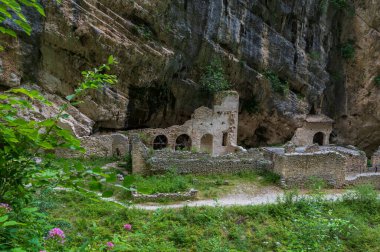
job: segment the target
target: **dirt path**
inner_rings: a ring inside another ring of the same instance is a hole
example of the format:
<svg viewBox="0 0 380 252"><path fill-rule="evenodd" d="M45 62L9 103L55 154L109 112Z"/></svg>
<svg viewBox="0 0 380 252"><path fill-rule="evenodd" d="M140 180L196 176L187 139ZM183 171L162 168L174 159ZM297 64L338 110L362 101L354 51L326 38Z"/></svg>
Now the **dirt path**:
<svg viewBox="0 0 380 252"><path fill-rule="evenodd" d="M150 210L165 209L180 208L185 206L194 207L209 206L213 207L220 206L237 206L256 205L276 203L278 199L284 196L285 192L281 189L277 187L265 187L250 193L247 192L246 188L244 188L239 192L241 190L234 190L234 192L218 199L197 200L193 201L181 202L173 204L146 203L142 204L136 204L132 206L139 209ZM327 190L326 192L325 199L330 200L335 200L343 196L344 190ZM308 197L307 191L302 191L298 194L302 197Z"/></svg>

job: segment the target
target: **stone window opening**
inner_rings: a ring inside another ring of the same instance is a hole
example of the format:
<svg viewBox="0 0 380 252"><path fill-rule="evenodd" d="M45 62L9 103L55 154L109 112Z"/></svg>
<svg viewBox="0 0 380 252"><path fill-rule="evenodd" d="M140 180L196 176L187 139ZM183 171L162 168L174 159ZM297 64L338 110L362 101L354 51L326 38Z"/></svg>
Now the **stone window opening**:
<svg viewBox="0 0 380 252"><path fill-rule="evenodd" d="M164 135L160 135L156 136L153 142L153 149L156 150L160 150L166 148L168 144L168 138Z"/></svg>
<svg viewBox="0 0 380 252"><path fill-rule="evenodd" d="M192 142L190 136L186 135L188 134L183 134L179 136L178 136L176 140L175 150L184 150L189 151L191 150Z"/></svg>
<svg viewBox="0 0 380 252"><path fill-rule="evenodd" d="M321 146L324 145L324 134L321 132L319 132L315 134L313 138L313 143L315 143Z"/></svg>
<svg viewBox="0 0 380 252"><path fill-rule="evenodd" d="M228 133L227 132L223 132L222 146L227 146L228 142Z"/></svg>
<svg viewBox="0 0 380 252"><path fill-rule="evenodd" d="M201 141L201 150L202 152L206 152L212 154L213 148L213 135L209 134L206 134L202 136Z"/></svg>

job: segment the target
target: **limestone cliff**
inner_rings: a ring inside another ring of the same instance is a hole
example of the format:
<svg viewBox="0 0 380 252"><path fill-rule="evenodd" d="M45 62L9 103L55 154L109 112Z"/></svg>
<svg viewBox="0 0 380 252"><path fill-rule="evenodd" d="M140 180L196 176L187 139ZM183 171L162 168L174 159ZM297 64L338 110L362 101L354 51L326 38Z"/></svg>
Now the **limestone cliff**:
<svg viewBox="0 0 380 252"><path fill-rule="evenodd" d="M212 97L200 89L199 81L204 68L214 58L221 58L228 79L241 96L238 139L240 144L253 146L283 143L291 138L299 122L298 117L320 109L336 120L334 138L337 142L353 144L370 151L380 144L380 87L375 85L375 79L380 73L380 14L380 2L373 0L358 1L348 9L341 9L325 0L212 0L208 1L202 0L63 0L61 6L45 0L47 18L40 18L29 10L24 10L33 21L34 31L30 38L21 34L18 40L6 38L7 48L1 55L1 89L35 82L57 101L71 92L80 79L80 71L100 64L111 54L118 58L120 63L114 70L120 81L117 87L94 93L75 112L73 116L80 124L82 135L99 130L131 129L149 127L164 127L185 122L197 107L210 104ZM266 77L270 73L280 81L289 83L289 92L283 96L271 90L271 83ZM342 56L342 45L348 41L354 41L355 57L346 61Z"/></svg>

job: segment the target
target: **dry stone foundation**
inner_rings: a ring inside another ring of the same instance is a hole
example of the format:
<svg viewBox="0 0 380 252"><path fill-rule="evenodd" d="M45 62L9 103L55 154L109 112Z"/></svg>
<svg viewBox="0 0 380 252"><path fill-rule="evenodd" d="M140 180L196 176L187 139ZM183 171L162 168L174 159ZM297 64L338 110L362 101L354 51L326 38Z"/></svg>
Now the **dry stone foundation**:
<svg viewBox="0 0 380 252"><path fill-rule="evenodd" d="M152 174L165 172L172 169L181 174L201 174L224 173L234 173L243 171L264 170L262 169L270 170L272 165L270 161L266 160L263 156L261 152L256 149L248 150L250 151L231 154L228 154L216 157L212 157L206 153L194 153L186 151L176 152L169 150L165 150L155 151L147 161L149 169Z"/></svg>

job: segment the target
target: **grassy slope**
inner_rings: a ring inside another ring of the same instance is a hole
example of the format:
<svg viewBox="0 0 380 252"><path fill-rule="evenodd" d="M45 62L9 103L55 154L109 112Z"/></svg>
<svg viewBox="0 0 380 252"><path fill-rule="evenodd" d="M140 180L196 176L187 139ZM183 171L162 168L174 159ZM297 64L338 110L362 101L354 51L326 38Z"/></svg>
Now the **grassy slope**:
<svg viewBox="0 0 380 252"><path fill-rule="evenodd" d="M101 251L107 241L115 241L115 251L169 251L379 251L380 245L380 202L365 196L355 200L349 200L333 203L322 202L317 198L312 201L306 200L295 203L288 198L285 202L275 205L222 208L186 208L174 210L159 210L152 212L133 209L126 209L112 203L106 203L84 197L74 193L60 192L51 192L46 194L41 198L44 208L49 214L50 222L55 226L61 227L68 237L64 249L73 248L73 251L79 251L79 247L85 244L86 251ZM130 223L133 227L131 233L122 229L124 223Z"/></svg>

